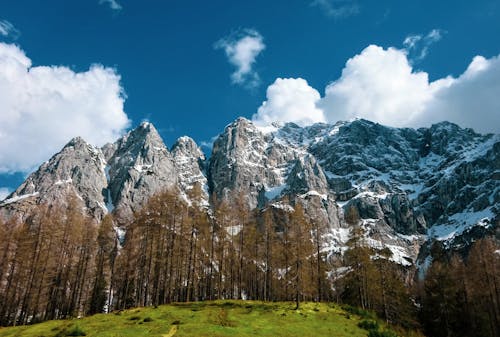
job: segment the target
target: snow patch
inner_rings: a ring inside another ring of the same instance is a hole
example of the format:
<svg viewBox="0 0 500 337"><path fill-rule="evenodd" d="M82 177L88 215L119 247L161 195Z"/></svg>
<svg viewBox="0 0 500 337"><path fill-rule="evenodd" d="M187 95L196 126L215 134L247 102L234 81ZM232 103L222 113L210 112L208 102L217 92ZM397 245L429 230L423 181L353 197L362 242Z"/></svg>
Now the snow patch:
<svg viewBox="0 0 500 337"><path fill-rule="evenodd" d="M329 179L344 178L346 177L344 176L338 175L331 172L332 171L325 170L324 172L325 176Z"/></svg>
<svg viewBox="0 0 500 337"><path fill-rule="evenodd" d="M274 123L272 124L274 125L259 126L255 125L256 129L262 133L265 134L271 134L277 132L279 128L279 126Z"/></svg>
<svg viewBox="0 0 500 337"><path fill-rule="evenodd" d="M390 260L404 266L411 266L412 264L411 259L404 248L399 246L393 245L385 245L391 250L392 254L392 257L391 255Z"/></svg>
<svg viewBox="0 0 500 337"><path fill-rule="evenodd" d="M277 197L281 195L282 191L288 186L286 184L282 184L284 185L281 185L269 188L266 188L265 195L265 196L268 200L272 200Z"/></svg>
<svg viewBox="0 0 500 337"><path fill-rule="evenodd" d="M335 228L331 230L330 235L331 236L337 240L339 242L345 244L349 240L351 235L351 231L350 228Z"/></svg>
<svg viewBox="0 0 500 337"><path fill-rule="evenodd" d="M410 242L414 241L419 240L419 236L417 235L405 235L400 233L396 233L397 236L405 240Z"/></svg>
<svg viewBox="0 0 500 337"><path fill-rule="evenodd" d="M447 218L450 223L446 224L432 226L428 231L428 237L441 241L445 241L450 240L460 235L465 231L475 226L489 226L489 219L493 219L494 215L490 207L481 211L475 212L467 212L457 213Z"/></svg>
<svg viewBox="0 0 500 337"><path fill-rule="evenodd" d="M24 199L37 196L39 195L39 192L34 192L34 193L17 196L11 197L13 198L6 199L0 204L5 205L17 202Z"/></svg>
<svg viewBox="0 0 500 337"><path fill-rule="evenodd" d="M72 178L68 178L70 179L63 180L59 180L54 183L54 185L61 185L63 184L72 183Z"/></svg>
<svg viewBox="0 0 500 337"><path fill-rule="evenodd" d="M403 184L399 185L400 189L405 192L410 200L416 199L421 193L424 188L424 184L422 183L417 183L415 184Z"/></svg>
<svg viewBox="0 0 500 337"><path fill-rule="evenodd" d="M294 208L291 205L283 203L284 202L276 202L278 203L274 203L270 204L270 206L277 209L281 209L285 211L286 212L294 212Z"/></svg>
<svg viewBox="0 0 500 337"><path fill-rule="evenodd" d="M349 201L350 200L344 201L339 201L337 200L335 201L337 205L341 208L343 208Z"/></svg>
<svg viewBox="0 0 500 337"><path fill-rule="evenodd" d="M328 199L328 195L326 194L321 194L318 192L314 190L310 190L312 191L309 191L304 194L299 195L299 197L303 199L309 196L317 196L324 200L326 200Z"/></svg>
<svg viewBox="0 0 500 337"><path fill-rule="evenodd" d="M141 165L136 164L133 168L140 173L143 173L141 172L146 171L151 168L152 165L151 164L147 164Z"/></svg>
<svg viewBox="0 0 500 337"><path fill-rule="evenodd" d="M389 193L386 192L378 193L371 191L365 191L356 195L353 199L355 199L363 197L370 197L380 199L386 199L389 194Z"/></svg>
<svg viewBox="0 0 500 337"><path fill-rule="evenodd" d="M116 226L114 226L114 229L118 239L121 245L122 244L123 244L125 240L126 232L126 230L120 227Z"/></svg>

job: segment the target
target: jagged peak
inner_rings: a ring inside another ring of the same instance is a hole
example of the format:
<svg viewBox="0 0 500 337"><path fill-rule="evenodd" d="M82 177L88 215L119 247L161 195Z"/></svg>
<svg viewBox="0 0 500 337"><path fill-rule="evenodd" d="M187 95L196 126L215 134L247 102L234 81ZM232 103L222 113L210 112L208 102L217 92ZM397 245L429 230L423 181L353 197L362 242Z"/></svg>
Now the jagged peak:
<svg viewBox="0 0 500 337"><path fill-rule="evenodd" d="M244 117L239 117L231 123L229 124L225 127L225 131L229 129L238 128L256 128L255 124L250 120Z"/></svg>
<svg viewBox="0 0 500 337"><path fill-rule="evenodd" d="M186 136L183 136L179 137L173 146L174 147L185 144L189 144L189 145L193 144L196 145L196 143L191 137L184 135Z"/></svg>
<svg viewBox="0 0 500 337"><path fill-rule="evenodd" d="M73 138L64 146L64 148L77 146L86 145L91 145L85 141L82 137L78 136Z"/></svg>
<svg viewBox="0 0 500 337"><path fill-rule="evenodd" d="M142 123L141 121L140 127L146 129L152 127L154 128L154 126L151 122L147 121L143 121Z"/></svg>
<svg viewBox="0 0 500 337"><path fill-rule="evenodd" d="M219 134L214 143L214 149L217 150L218 146L223 143L228 142L228 144L233 144L234 141L241 136L246 137L253 137L255 136L260 137L265 136L253 122L249 120L244 117L239 117L234 121L226 126L223 132Z"/></svg>
<svg viewBox="0 0 500 337"><path fill-rule="evenodd" d="M191 137L185 136L180 136L174 144L171 149L171 152L175 155L176 153L180 153L189 154L196 157L201 157L205 158L203 152L197 144Z"/></svg>
<svg viewBox="0 0 500 337"><path fill-rule="evenodd" d="M353 119L346 121L340 121L336 123L342 123L342 126L349 127L368 128L379 127L387 129L392 129L391 127L365 119L361 118L353 118Z"/></svg>
<svg viewBox="0 0 500 337"><path fill-rule="evenodd" d="M431 131L431 133L438 133L445 132L454 134L458 132L465 132L471 135L475 136L479 136L480 134L475 132L473 129L469 128L463 128L456 124L452 122L447 121L443 121L438 123L432 124L430 128L427 129Z"/></svg>
<svg viewBox="0 0 500 337"><path fill-rule="evenodd" d="M159 137L160 137L158 132L154 125L150 122L144 121L139 126L132 130L131 129L131 133L139 134L150 135L148 134L156 135Z"/></svg>
<svg viewBox="0 0 500 337"><path fill-rule="evenodd" d="M191 137L187 136L180 136L173 145L171 151L174 151L175 149L182 148L188 148L190 149L199 148L197 144Z"/></svg>
<svg viewBox="0 0 500 337"><path fill-rule="evenodd" d="M142 122L139 126L134 129L130 131L116 142L119 147L125 145L127 148L133 144L142 144L151 143L155 146L166 147L159 133L152 123L148 122Z"/></svg>
<svg viewBox="0 0 500 337"><path fill-rule="evenodd" d="M89 143L79 136L77 136L70 140L63 148L59 153L59 154L64 153L66 153L69 151L73 151L74 149L79 150L84 150L90 154L94 156L98 156L102 155L102 151L98 148ZM58 154L54 155L55 158Z"/></svg>
<svg viewBox="0 0 500 337"><path fill-rule="evenodd" d="M235 123L251 123L253 124L250 120L242 116L238 117L235 121Z"/></svg>

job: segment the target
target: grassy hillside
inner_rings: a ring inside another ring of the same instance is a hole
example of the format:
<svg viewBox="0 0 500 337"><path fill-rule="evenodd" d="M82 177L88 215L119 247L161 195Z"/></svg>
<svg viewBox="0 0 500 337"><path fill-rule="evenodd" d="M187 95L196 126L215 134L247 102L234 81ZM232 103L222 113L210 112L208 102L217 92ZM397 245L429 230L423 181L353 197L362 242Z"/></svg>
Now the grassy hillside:
<svg viewBox="0 0 500 337"><path fill-rule="evenodd" d="M27 326L0 328L0 337L7 336L72 336L79 335L107 337L134 336L180 337L185 336L195 337L210 336L302 336L331 336L368 336L367 331L358 327L361 318L346 312L336 305L330 304L304 303L299 311L293 310L293 303L269 303L250 301L214 301L167 305L156 308L139 308L108 314L101 314L79 319L53 321Z"/></svg>

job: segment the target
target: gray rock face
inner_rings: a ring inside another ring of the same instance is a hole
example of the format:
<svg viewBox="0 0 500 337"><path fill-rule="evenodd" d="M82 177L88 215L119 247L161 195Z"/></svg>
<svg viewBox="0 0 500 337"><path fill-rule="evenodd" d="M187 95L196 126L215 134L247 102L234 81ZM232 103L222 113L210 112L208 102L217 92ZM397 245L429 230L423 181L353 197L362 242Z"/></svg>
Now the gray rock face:
<svg viewBox="0 0 500 337"><path fill-rule="evenodd" d="M67 205L70 198L75 197L81 207L85 207L89 215L100 219L107 211L105 206L104 195L107 183L104 171L105 160L101 151L78 137L72 140L57 154L52 157L49 161L42 164L38 170L30 175L22 185L17 189L5 200L0 203L0 212L7 216L15 215L21 218L27 215L28 206L43 203L62 203Z"/></svg>
<svg viewBox="0 0 500 337"><path fill-rule="evenodd" d="M146 122L120 139L112 146L105 146L104 148L109 157L106 168L109 179L109 196L107 196L107 204L113 203L111 208L116 207L117 211L125 215L129 215L133 212L139 210L144 203L152 194L162 191L163 189L175 187L177 183L177 175L173 158L153 125ZM111 154L111 147L116 148Z"/></svg>
<svg viewBox="0 0 500 337"><path fill-rule="evenodd" d="M190 137L181 137L169 151L152 125L146 122L114 143L97 149L77 138L34 173L6 200L0 204L0 212L7 216L22 213L33 204L68 199L70 194L76 195L89 214L99 219L110 210L128 215L139 209L149 196L166 188L177 188L180 194L189 201L193 190L201 191L202 206L209 207L209 194L213 193L219 199L230 201L243 194L249 208L269 206L285 215L297 203L302 203L307 215L313 220L323 225L324 250L332 254L340 253L349 237L350 228L343 215L351 207L356 207L360 218L359 222L367 231L367 242L376 247L386 246L391 249L395 261L405 265L415 262L424 240L440 240L451 246L470 242L468 236L488 235L498 229L500 208L500 135L481 135L447 122L420 129L390 128L364 120L300 127L292 123L261 129L247 119L239 118L225 128L214 143L211 156L208 160Z"/></svg>
<svg viewBox="0 0 500 337"><path fill-rule="evenodd" d="M209 200L207 179L205 175L205 170L206 160L205 156L194 140L185 136L179 138L173 146L171 151L173 158L176 171L178 175L178 181L181 192L182 191L189 194L197 183L201 188L201 200L202 205L207 206Z"/></svg>
<svg viewBox="0 0 500 337"><path fill-rule="evenodd" d="M352 206L357 208L362 224L367 230L374 245L382 244L390 246L395 259L404 264L417 258L419 246L425 238L449 241L464 241L459 237L473 226L498 226L500 184L499 179L499 159L500 135L480 135L447 122L418 130L390 128L364 120L338 123L334 125L318 124L303 128L291 123L278 127L273 132L262 132L248 121L241 119L228 126L215 143L210 165L209 182L219 197L226 198L237 191L250 196L250 207L277 200L286 194L292 202L299 201L306 203L306 212L313 218L318 216L329 225L330 233L327 240L341 246L347 237L343 211Z"/></svg>
<svg viewBox="0 0 500 337"><path fill-rule="evenodd" d="M81 208L98 221L107 213L113 211L126 218L139 209L150 196L167 188L178 188L181 193L185 193L198 180L203 190L207 191L206 180L201 171L203 155L193 142L180 140L174 148L175 159L168 150L154 126L148 122L142 124L112 144L108 144L99 149L88 144L80 138L73 139L57 154L34 173L7 199L0 203L0 213L7 217L24 214L33 205L43 203L64 203L73 195L82 201Z"/></svg>
<svg viewBox="0 0 500 337"><path fill-rule="evenodd" d="M249 121L244 118L240 118L233 123L227 126L224 131L214 143L210 160L208 176L210 189L221 199L230 199L235 193L244 195L248 200L249 207L254 208L258 206L262 206L266 199L272 199L272 194L266 193L283 185L290 162L297 159L297 154L289 151L281 144L274 144L271 137L263 133Z"/></svg>

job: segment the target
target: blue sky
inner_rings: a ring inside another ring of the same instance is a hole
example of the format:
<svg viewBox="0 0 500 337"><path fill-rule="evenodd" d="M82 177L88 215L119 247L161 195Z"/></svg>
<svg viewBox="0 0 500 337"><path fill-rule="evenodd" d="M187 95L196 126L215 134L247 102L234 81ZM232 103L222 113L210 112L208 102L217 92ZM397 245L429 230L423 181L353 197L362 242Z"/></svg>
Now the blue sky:
<svg viewBox="0 0 500 337"><path fill-rule="evenodd" d="M189 135L199 143L207 142L238 116L244 116L263 126L274 120L291 121L304 125L319 121L329 122L358 116L397 126L424 126L440 119L448 119L483 132L498 132L498 127L491 123L498 115L499 101L493 91L484 93L484 88L500 88L500 42L500 5L498 1L362 1L346 0L224 1L53 0L47 1L0 1L0 41L3 45L4 66L0 49L0 87L15 88L0 93L0 124L11 125L10 129L0 126L0 156L0 191L12 190L22 181L24 176L78 132L96 145L108 141L144 120L153 122L169 147L179 136ZM23 55L30 60L25 69L37 69L28 80L23 75L7 77L11 65L6 59L23 59ZM485 107L484 124L476 124L477 115L466 112L476 109L467 102L480 100ZM246 37L249 44L239 51L236 46ZM448 112L458 107L467 107L451 116ZM29 112L17 114L24 104ZM464 92L472 94L463 103ZM397 83L395 91L387 83ZM33 107L38 101L43 108ZM3 85L1 71L6 79Z"/></svg>

